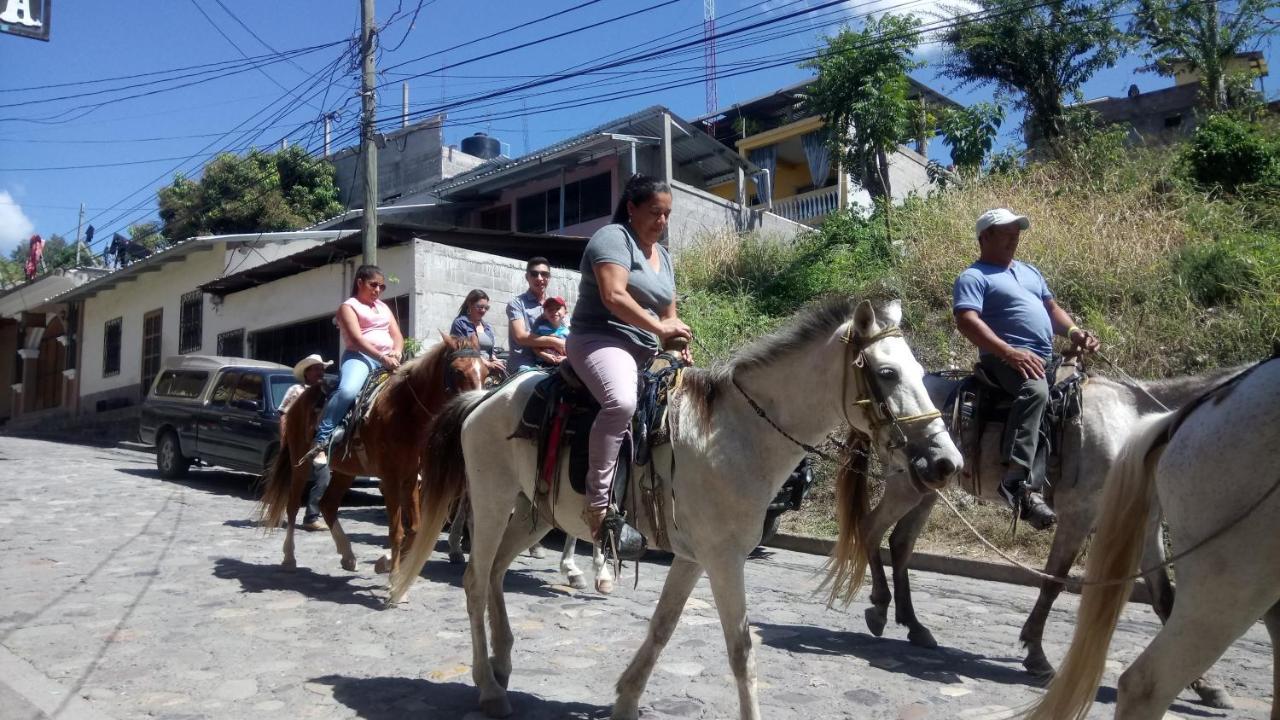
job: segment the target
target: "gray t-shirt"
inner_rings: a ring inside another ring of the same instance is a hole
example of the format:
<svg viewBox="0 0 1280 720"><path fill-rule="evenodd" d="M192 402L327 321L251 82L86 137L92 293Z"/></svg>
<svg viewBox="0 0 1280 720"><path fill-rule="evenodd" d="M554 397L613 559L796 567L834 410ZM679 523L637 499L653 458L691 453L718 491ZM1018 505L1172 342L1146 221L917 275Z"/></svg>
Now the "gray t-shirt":
<svg viewBox="0 0 1280 720"><path fill-rule="evenodd" d="M506 308L509 329L513 321L518 320L523 321L526 332L532 333L534 324L543 314L543 309L541 303L529 290L518 295L509 302ZM508 365L513 371L525 366L531 366L537 364L538 358L534 355L532 350L516 342L514 332L509 331L510 343L510 348L508 356Z"/></svg>
<svg viewBox="0 0 1280 720"><path fill-rule="evenodd" d="M611 223L597 231L588 242L580 266L581 277L577 303L572 316L573 332L611 334L642 347L657 350L660 346L654 334L624 322L612 314L603 303L594 270L598 263L613 263L629 270L627 289L632 298L643 308L656 317L675 300L675 278L670 256L666 248L661 245L655 246L661 260L660 270L655 272L638 246L628 226Z"/></svg>

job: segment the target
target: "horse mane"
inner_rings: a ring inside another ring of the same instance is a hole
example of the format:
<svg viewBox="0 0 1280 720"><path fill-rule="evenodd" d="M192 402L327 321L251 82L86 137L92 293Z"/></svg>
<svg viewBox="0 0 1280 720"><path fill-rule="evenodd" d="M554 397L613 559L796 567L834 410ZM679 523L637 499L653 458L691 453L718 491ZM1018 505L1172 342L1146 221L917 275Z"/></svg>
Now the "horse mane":
<svg viewBox="0 0 1280 720"><path fill-rule="evenodd" d="M389 407L391 418L410 422L425 409L434 415L446 402L445 372L448 368L448 354L454 349L448 342L439 342L424 354L407 361L394 371L388 380L389 384L382 396Z"/></svg>
<svg viewBox="0 0 1280 720"><path fill-rule="evenodd" d="M827 337L852 317L860 301L846 296L829 296L811 303L786 321L782 327L748 344L733 355L728 361L710 368L690 368L684 372L681 381L681 400L689 402L704 432L708 429L716 398L720 391L739 370L747 370L771 364L779 357L801 350L816 339Z"/></svg>

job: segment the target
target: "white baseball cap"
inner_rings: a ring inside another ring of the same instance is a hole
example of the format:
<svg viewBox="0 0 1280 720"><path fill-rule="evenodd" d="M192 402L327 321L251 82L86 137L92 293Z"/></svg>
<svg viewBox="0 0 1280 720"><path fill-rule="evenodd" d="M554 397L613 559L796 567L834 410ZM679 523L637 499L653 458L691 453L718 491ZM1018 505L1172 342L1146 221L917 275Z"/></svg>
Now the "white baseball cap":
<svg viewBox="0 0 1280 720"><path fill-rule="evenodd" d="M300 383L305 382L305 373L312 365L320 365L326 369L333 364L333 361L324 361L319 354L312 354L297 362L293 369L293 374Z"/></svg>
<svg viewBox="0 0 1280 720"><path fill-rule="evenodd" d="M1030 224L1029 219L1025 216L1019 215L1006 208L995 208L985 212L976 220L975 233L980 236L982 232L993 226L1017 223L1021 230L1027 230Z"/></svg>

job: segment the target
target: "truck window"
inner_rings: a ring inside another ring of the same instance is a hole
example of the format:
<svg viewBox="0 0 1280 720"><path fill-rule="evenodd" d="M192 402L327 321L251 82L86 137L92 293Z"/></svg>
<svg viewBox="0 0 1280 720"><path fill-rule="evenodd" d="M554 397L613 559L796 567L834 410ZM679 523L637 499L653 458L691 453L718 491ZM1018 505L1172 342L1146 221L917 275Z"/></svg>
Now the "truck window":
<svg viewBox="0 0 1280 720"><path fill-rule="evenodd" d="M205 371L179 370L169 370L162 373L155 386L153 395L157 397L182 398L186 399L199 397L206 385L209 374Z"/></svg>
<svg viewBox="0 0 1280 720"><path fill-rule="evenodd" d="M230 371L222 374L219 378L210 399L210 405L225 405L232 395L239 380L241 373L238 371Z"/></svg>
<svg viewBox="0 0 1280 720"><path fill-rule="evenodd" d="M232 398L233 404L245 403L256 403L259 409L262 410L263 392L263 379L260 374L253 372L245 372L241 377Z"/></svg>
<svg viewBox="0 0 1280 720"><path fill-rule="evenodd" d="M272 409L279 410L284 397L290 388L297 383L293 377L285 375L275 375L270 377L271 405Z"/></svg>

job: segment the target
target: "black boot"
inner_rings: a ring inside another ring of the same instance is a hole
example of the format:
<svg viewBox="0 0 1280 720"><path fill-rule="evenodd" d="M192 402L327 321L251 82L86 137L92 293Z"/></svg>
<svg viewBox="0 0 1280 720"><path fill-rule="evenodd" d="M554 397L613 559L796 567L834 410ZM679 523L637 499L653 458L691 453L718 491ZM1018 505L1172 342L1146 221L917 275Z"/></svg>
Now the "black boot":
<svg viewBox="0 0 1280 720"><path fill-rule="evenodd" d="M1030 490L1025 480L1014 477L1004 479L998 489L998 493L1018 515L1020 519L1027 521L1032 527L1038 530L1044 530L1054 525L1057 519L1055 513L1050 509L1040 493Z"/></svg>

